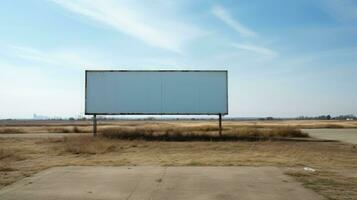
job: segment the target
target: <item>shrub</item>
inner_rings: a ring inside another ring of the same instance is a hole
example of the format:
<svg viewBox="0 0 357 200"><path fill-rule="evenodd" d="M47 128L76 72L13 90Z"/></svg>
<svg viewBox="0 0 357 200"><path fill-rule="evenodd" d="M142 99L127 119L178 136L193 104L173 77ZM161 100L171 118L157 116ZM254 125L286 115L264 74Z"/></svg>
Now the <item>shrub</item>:
<svg viewBox="0 0 357 200"><path fill-rule="evenodd" d="M77 137L71 136L73 137L65 137L61 140L57 140L57 142L62 142L64 145L64 150L67 152L75 154L99 154L114 151L115 147L111 142L104 138L94 138L91 136L75 136Z"/></svg>
<svg viewBox="0 0 357 200"><path fill-rule="evenodd" d="M49 131L47 132L54 133L87 133L91 132L89 128L75 126L73 127L51 127L47 129Z"/></svg>
<svg viewBox="0 0 357 200"><path fill-rule="evenodd" d="M0 128L0 134L2 133L6 133L4 134L9 133L24 133L26 132L22 129L18 128Z"/></svg>
<svg viewBox="0 0 357 200"><path fill-rule="evenodd" d="M217 129L211 128L202 128L193 127L191 130L190 127L166 128L157 129L145 128L137 128L129 127L123 128L105 128L100 130L100 131L104 137L131 140L144 140L175 141L218 141L241 140L254 140L284 138L304 137L308 137L307 134L302 132L298 129L288 127L280 128L261 129L255 128L236 128L224 130L222 136L218 135Z"/></svg>

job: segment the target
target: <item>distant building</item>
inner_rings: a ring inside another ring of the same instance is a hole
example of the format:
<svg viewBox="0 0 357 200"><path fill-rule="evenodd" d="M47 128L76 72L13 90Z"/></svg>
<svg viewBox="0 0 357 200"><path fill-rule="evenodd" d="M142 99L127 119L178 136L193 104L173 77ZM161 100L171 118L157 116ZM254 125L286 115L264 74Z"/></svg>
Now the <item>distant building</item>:
<svg viewBox="0 0 357 200"><path fill-rule="evenodd" d="M33 114L33 119L36 120L45 120L49 119L49 117L35 114Z"/></svg>

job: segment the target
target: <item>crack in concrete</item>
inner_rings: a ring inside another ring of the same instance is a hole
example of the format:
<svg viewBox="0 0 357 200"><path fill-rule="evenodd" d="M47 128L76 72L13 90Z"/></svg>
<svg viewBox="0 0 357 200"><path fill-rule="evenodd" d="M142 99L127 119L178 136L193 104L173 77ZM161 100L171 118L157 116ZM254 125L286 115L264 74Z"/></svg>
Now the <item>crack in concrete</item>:
<svg viewBox="0 0 357 200"><path fill-rule="evenodd" d="M160 185L161 187L163 180L164 182L163 178L165 177L167 170L168 167L165 167L163 172L158 180L162 180L161 181L157 181L157 183L156 187L151 193L148 199L151 200L152 200L154 193L155 193L160 189Z"/></svg>
<svg viewBox="0 0 357 200"><path fill-rule="evenodd" d="M130 193L126 199L127 200L129 200L137 189L141 181L139 180L138 180L135 185L134 188Z"/></svg>

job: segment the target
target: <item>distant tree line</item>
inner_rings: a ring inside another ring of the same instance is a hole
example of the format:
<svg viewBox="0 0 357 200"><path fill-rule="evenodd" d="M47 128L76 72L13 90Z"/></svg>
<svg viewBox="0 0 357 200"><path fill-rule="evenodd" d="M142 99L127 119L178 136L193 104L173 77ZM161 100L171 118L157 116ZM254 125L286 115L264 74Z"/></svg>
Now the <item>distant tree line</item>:
<svg viewBox="0 0 357 200"><path fill-rule="evenodd" d="M305 116L301 116L295 119L304 120L357 120L357 117L351 114L347 115L341 115L332 117L331 115L323 115L312 117Z"/></svg>
<svg viewBox="0 0 357 200"><path fill-rule="evenodd" d="M241 118L229 117L225 117L225 120L293 120L345 120L357 120L356 116L352 114L347 114L349 115L343 115L333 116L329 115L309 116L301 116L293 118L280 118L272 117L250 118ZM124 117L120 118L108 116L98 116L98 119L110 121L111 120L136 120L141 121L162 120L164 121L169 120L215 120L215 118L202 117L192 118L166 118L152 117L134 118ZM73 121L77 120L80 121L91 120L92 117L82 117L84 116L76 118L72 117L68 118L59 118L47 119L50 120L68 120Z"/></svg>
<svg viewBox="0 0 357 200"><path fill-rule="evenodd" d="M294 118L280 118L268 117L256 118L259 120L287 120L291 119L300 120L357 120L357 117L352 114L347 114L349 115L345 115L333 116L329 115L311 116L301 116Z"/></svg>

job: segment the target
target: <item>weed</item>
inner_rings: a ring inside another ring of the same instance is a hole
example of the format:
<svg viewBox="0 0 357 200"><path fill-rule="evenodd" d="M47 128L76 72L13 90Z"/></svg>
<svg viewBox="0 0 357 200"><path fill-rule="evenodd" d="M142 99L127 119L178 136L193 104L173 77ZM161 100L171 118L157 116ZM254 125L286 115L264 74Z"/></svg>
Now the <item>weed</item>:
<svg viewBox="0 0 357 200"><path fill-rule="evenodd" d="M0 148L0 160L12 160L16 161L23 160L26 158L24 156L17 153L15 151L3 148Z"/></svg>
<svg viewBox="0 0 357 200"><path fill-rule="evenodd" d="M329 199L337 199L341 200L348 199L357 199L357 178L351 177L347 177L331 172L323 171L313 173L301 172L288 172L287 174L294 177L299 181L303 183L304 186L313 190L319 193Z"/></svg>
<svg viewBox="0 0 357 200"><path fill-rule="evenodd" d="M0 134L4 133L8 134L11 133L9 134L14 133L24 133L26 132L22 129L18 128L0 128Z"/></svg>
<svg viewBox="0 0 357 200"><path fill-rule="evenodd" d="M100 131L104 137L130 140L167 141L224 141L247 140L266 140L274 138L287 138L304 137L308 137L308 134L301 132L300 130L288 127L267 129L249 128L236 128L225 130L223 131L223 135L220 136L215 128L209 127L194 127L184 128L180 127L176 128L160 128L162 129L154 128L139 128L134 127L117 128L113 127L111 128L105 128L100 130Z"/></svg>
<svg viewBox="0 0 357 200"><path fill-rule="evenodd" d="M64 143L64 150L71 153L76 154L98 154L115 151L116 147L109 141L105 139L95 138L94 138L90 136L79 136L75 137L69 137L71 138L64 137L62 140L56 141Z"/></svg>

